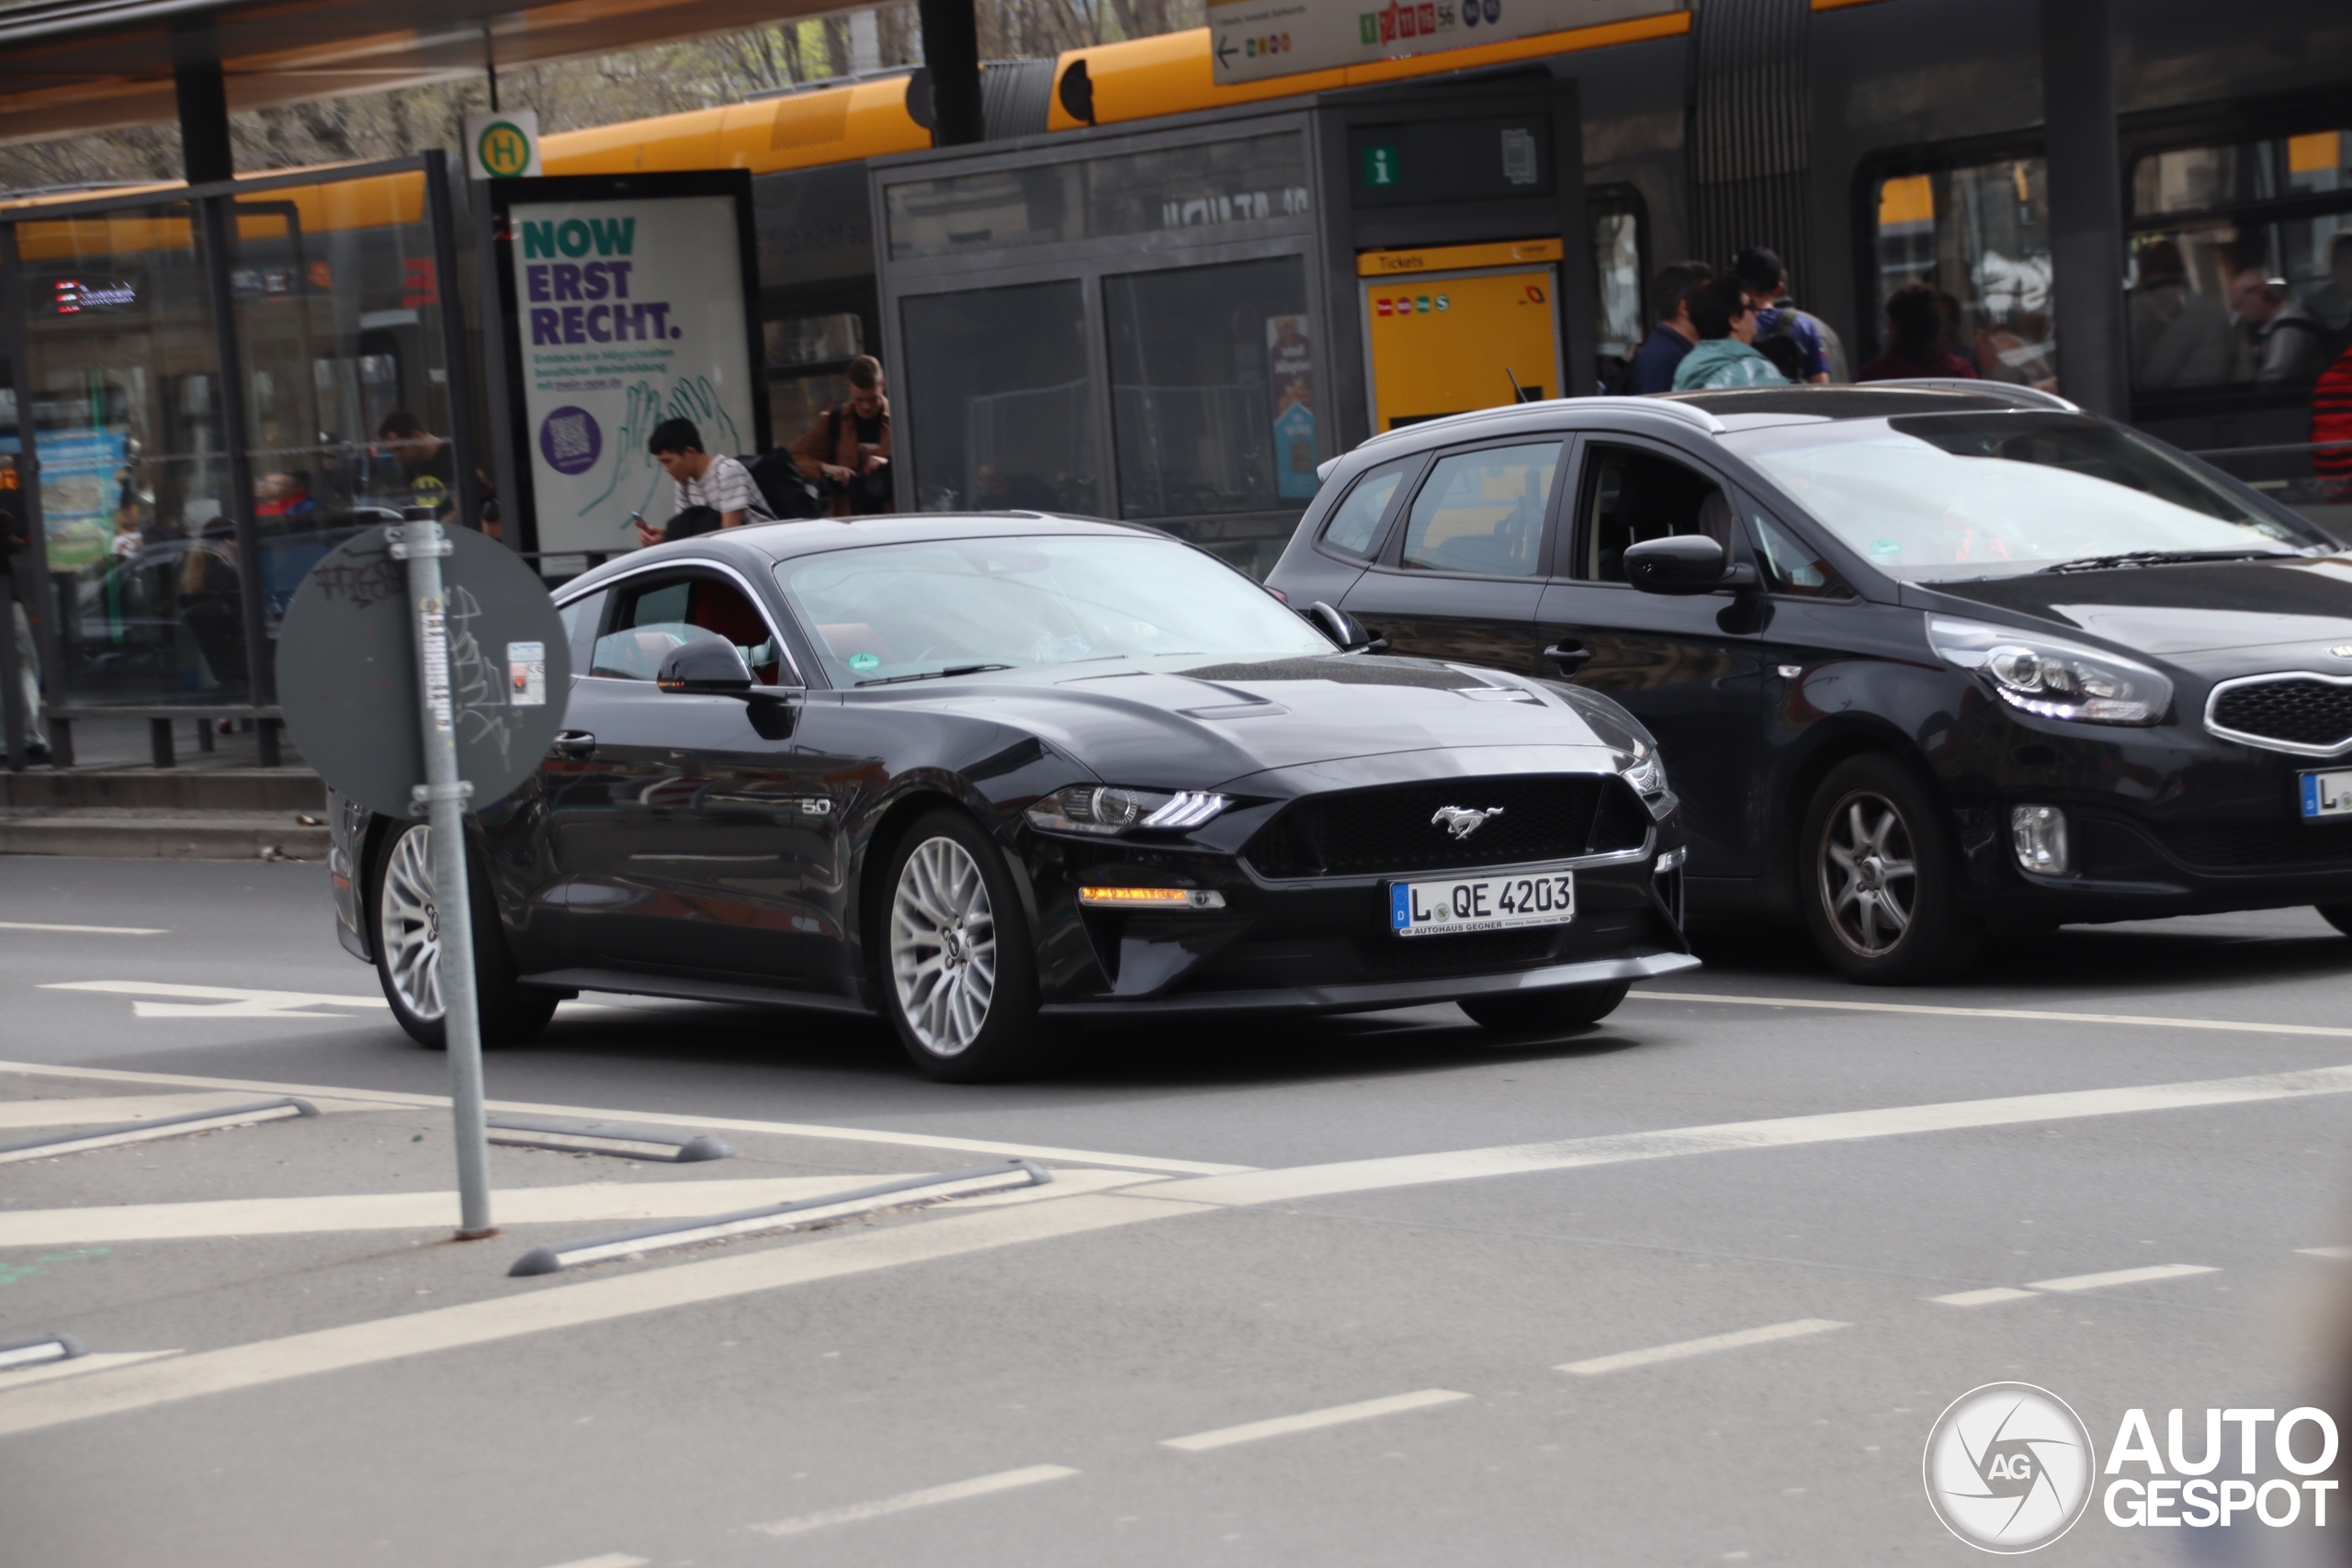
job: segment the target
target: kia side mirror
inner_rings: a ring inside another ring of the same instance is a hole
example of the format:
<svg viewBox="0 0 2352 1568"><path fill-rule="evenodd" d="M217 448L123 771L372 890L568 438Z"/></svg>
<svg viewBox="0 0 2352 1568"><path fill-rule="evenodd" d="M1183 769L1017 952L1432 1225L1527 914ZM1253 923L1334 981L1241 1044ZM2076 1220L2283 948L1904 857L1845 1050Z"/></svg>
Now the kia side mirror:
<svg viewBox="0 0 2352 1568"><path fill-rule="evenodd" d="M1627 547L1621 558L1626 580L1639 591L1669 595L1694 595L1727 589L1745 589L1757 585L1755 569L1746 563L1729 563L1720 542L1702 535L1681 535L1642 541Z"/></svg>
<svg viewBox="0 0 2352 1568"><path fill-rule="evenodd" d="M664 693L673 693L750 696L755 682L740 649L723 637L699 637L671 651L660 665L656 682Z"/></svg>
<svg viewBox="0 0 2352 1568"><path fill-rule="evenodd" d="M1317 601L1302 615L1306 619L1346 651L1361 650L1376 653L1388 648L1387 639L1377 636L1351 615L1325 602Z"/></svg>

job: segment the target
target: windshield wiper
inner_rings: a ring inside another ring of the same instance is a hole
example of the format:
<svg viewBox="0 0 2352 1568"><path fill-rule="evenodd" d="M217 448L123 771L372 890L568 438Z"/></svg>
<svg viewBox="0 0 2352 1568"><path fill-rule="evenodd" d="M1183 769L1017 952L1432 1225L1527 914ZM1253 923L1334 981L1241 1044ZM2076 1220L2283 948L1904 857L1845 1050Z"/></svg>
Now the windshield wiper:
<svg viewBox="0 0 2352 1568"><path fill-rule="evenodd" d="M900 675L865 680L854 683L861 688L1012 669L1012 665L1004 663L974 663Z"/></svg>
<svg viewBox="0 0 2352 1568"><path fill-rule="evenodd" d="M2064 573L2175 564L2276 558L2293 553L2261 549L2219 549L2215 550L2141 551L2082 558L2058 562L2038 570L2042 574Z"/></svg>

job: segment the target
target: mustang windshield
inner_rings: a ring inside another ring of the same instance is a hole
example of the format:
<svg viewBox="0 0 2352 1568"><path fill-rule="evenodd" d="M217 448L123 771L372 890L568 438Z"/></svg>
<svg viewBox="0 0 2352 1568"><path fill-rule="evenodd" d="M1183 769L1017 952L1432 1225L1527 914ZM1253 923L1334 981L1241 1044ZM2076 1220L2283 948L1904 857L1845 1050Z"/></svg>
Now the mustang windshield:
<svg viewBox="0 0 2352 1568"><path fill-rule="evenodd" d="M2155 443L2079 416L2029 412L1899 416L1892 419L1765 427L1727 436L1724 444L1752 461L1844 542L1891 575L1919 581L2006 576L2111 557L2177 558L2288 555L2335 546L2290 513L2244 496Z"/></svg>
<svg viewBox="0 0 2352 1568"><path fill-rule="evenodd" d="M1148 536L1031 536L878 545L782 561L775 568L779 582L839 687L980 666L1023 667L1180 653L1262 659L1334 651L1329 641L1240 573L1183 545Z"/></svg>

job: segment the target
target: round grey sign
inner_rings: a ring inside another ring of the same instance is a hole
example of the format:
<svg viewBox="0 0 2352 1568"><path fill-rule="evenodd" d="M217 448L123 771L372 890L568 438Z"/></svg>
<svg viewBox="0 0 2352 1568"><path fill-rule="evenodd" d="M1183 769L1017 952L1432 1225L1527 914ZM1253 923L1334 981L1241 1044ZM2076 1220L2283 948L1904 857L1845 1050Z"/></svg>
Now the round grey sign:
<svg viewBox="0 0 2352 1568"><path fill-rule="evenodd" d="M413 787L424 783L416 639L420 611L408 592L406 563L392 557L387 529L379 527L346 541L320 560L301 583L284 616L277 654L277 688L286 726L307 760L334 789L383 815L410 816ZM561 725L571 676L567 637L544 585L525 562L501 545L464 527L443 526L453 551L441 559L444 602L439 608L449 668L449 701L460 776L474 786L469 809L479 809L514 791L538 765Z"/></svg>

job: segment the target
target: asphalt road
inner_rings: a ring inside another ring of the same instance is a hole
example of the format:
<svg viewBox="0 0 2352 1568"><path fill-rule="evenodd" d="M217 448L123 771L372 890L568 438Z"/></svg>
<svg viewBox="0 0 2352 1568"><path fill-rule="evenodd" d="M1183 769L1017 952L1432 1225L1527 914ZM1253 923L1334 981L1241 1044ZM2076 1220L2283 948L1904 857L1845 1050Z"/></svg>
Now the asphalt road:
<svg viewBox="0 0 2352 1568"><path fill-rule="evenodd" d="M34 1565L401 1563L447 1568L946 1562L975 1565L1862 1562L1975 1561L1928 1507L1920 1456L1937 1414L1980 1383L2024 1381L2068 1401L2105 1457L2128 1410L2187 1410L2193 1454L2206 1409L2330 1405L2352 1265L2304 1250L2352 1244L2344 1127L2352 1081L2351 943L2306 909L2066 931L1999 949L1967 984L1898 993L1846 987L1779 933L1728 946L1571 1038L1497 1041L1446 1007L1328 1021L1106 1032L1056 1081L976 1089L920 1081L877 1030L786 1013L593 998L488 1066L494 1102L644 1119L723 1136L736 1158L691 1166L495 1148L502 1236L457 1244L442 1060L411 1046L333 936L317 866L14 860L0 873L0 1145L293 1090L323 1114L0 1166L0 1339L67 1329L95 1351L90 1367L0 1371L0 1562ZM1048 1186L515 1280L506 1269L526 1248L647 1224L987 1162L1012 1153L1052 1170ZM2309 1528L2121 1529L2096 1500L2046 1562L2269 1562L2314 1544Z"/></svg>

